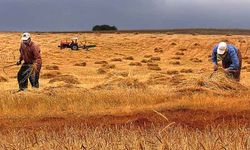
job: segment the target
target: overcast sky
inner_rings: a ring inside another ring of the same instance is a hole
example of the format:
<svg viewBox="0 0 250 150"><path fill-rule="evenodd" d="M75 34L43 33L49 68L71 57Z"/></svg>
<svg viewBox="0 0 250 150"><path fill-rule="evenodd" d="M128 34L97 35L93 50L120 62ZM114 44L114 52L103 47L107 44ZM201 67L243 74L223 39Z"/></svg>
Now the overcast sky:
<svg viewBox="0 0 250 150"><path fill-rule="evenodd" d="M180 28L246 28L250 29L250 0L0 0L0 30L11 31L47 31L80 30L91 30L92 27L97 24L108 24L117 26L120 29L157 29Z"/></svg>

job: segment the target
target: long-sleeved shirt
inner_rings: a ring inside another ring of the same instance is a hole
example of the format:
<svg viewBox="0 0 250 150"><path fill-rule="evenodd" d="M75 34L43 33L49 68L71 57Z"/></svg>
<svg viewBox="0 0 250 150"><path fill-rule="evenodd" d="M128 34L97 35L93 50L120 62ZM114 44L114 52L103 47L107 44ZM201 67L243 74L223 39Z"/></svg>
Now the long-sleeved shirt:
<svg viewBox="0 0 250 150"><path fill-rule="evenodd" d="M222 60L223 67L228 68L230 70L239 70L240 68L240 61L238 55L238 51L239 51L236 47L232 45L228 45L227 48L227 53L223 59ZM212 61L214 64L218 64L219 59L218 61L217 53L218 45L214 47L212 55Z"/></svg>
<svg viewBox="0 0 250 150"><path fill-rule="evenodd" d="M35 43L31 41L29 45L25 45L24 43L21 43L20 48L20 61L24 60L24 63L32 64L36 64L38 69L40 70L42 64L42 60L40 52L41 52L40 48Z"/></svg>

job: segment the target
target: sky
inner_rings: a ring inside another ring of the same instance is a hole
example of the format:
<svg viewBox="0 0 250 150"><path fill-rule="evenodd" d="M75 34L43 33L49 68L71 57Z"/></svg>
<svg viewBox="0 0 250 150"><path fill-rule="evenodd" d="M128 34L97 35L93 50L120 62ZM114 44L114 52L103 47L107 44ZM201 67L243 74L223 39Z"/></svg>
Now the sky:
<svg viewBox="0 0 250 150"><path fill-rule="evenodd" d="M114 25L122 30L141 29L163 29L186 28L239 28L250 29L250 0L0 0L0 31L70 31L91 30L94 25L105 24Z"/></svg>

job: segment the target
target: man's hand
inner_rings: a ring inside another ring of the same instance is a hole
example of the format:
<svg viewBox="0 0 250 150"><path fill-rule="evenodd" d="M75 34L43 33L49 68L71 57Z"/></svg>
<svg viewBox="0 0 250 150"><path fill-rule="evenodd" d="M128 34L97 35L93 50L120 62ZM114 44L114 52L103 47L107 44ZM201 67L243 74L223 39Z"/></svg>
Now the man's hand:
<svg viewBox="0 0 250 150"><path fill-rule="evenodd" d="M217 71L218 69L218 65L216 64L214 64L214 71Z"/></svg>
<svg viewBox="0 0 250 150"><path fill-rule="evenodd" d="M21 65L21 61L20 60L16 62L16 65Z"/></svg>

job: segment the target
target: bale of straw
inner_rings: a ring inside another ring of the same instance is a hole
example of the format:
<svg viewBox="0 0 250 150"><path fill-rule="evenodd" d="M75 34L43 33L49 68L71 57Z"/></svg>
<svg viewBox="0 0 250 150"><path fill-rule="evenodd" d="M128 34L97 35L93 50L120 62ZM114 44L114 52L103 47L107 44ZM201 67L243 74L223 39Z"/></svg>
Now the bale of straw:
<svg viewBox="0 0 250 150"><path fill-rule="evenodd" d="M147 66L158 66L158 64L154 63L147 63Z"/></svg>
<svg viewBox="0 0 250 150"><path fill-rule="evenodd" d="M183 69L179 72L184 73L193 73L193 70L191 69Z"/></svg>
<svg viewBox="0 0 250 150"><path fill-rule="evenodd" d="M108 64L108 62L106 61L96 61L95 64Z"/></svg>
<svg viewBox="0 0 250 150"><path fill-rule="evenodd" d="M132 62L128 65L133 66L141 66L143 65L139 62Z"/></svg>
<svg viewBox="0 0 250 150"><path fill-rule="evenodd" d="M45 70L59 70L59 66L55 65L47 65L45 68Z"/></svg>
<svg viewBox="0 0 250 150"><path fill-rule="evenodd" d="M151 58L153 56L151 55L145 55L144 58Z"/></svg>
<svg viewBox="0 0 250 150"><path fill-rule="evenodd" d="M143 59L142 61L141 59L141 63L148 63L148 60L147 59Z"/></svg>
<svg viewBox="0 0 250 150"><path fill-rule="evenodd" d="M114 79L99 85L93 88L93 89L98 90L111 90L119 88L126 89L145 89L146 87L146 86L142 81L141 83L138 79L132 78L118 78Z"/></svg>
<svg viewBox="0 0 250 150"><path fill-rule="evenodd" d="M61 72L55 71L50 71L52 72L48 72L41 75L41 78L46 79L50 79L54 78L59 75L61 75Z"/></svg>
<svg viewBox="0 0 250 150"><path fill-rule="evenodd" d="M191 58L190 60L193 62L199 63L203 61L197 58Z"/></svg>
<svg viewBox="0 0 250 150"><path fill-rule="evenodd" d="M77 63L73 65L76 66L82 66L83 67L87 65L87 63L85 62L80 62L82 63Z"/></svg>
<svg viewBox="0 0 250 150"><path fill-rule="evenodd" d="M178 55L181 56L185 54L182 52L176 52L175 55Z"/></svg>
<svg viewBox="0 0 250 150"><path fill-rule="evenodd" d="M178 57L173 57L170 59L179 60L182 58Z"/></svg>
<svg viewBox="0 0 250 150"><path fill-rule="evenodd" d="M97 71L98 74L106 74L107 72L108 71L104 68L98 68Z"/></svg>
<svg viewBox="0 0 250 150"><path fill-rule="evenodd" d="M154 51L156 53L163 53L163 52L162 48L155 48Z"/></svg>
<svg viewBox="0 0 250 150"><path fill-rule="evenodd" d="M149 71L150 70L159 71L162 69L158 66L148 66Z"/></svg>
<svg viewBox="0 0 250 150"><path fill-rule="evenodd" d="M70 75L59 75L49 81L49 83L62 82L69 84L80 84L80 83L77 77Z"/></svg>
<svg viewBox="0 0 250 150"><path fill-rule="evenodd" d="M167 74L170 75L174 75L179 74L179 71L175 70L171 70L167 71Z"/></svg>
<svg viewBox="0 0 250 150"><path fill-rule="evenodd" d="M159 57L151 57L151 60L154 61L160 61L162 59Z"/></svg>
<svg viewBox="0 0 250 150"><path fill-rule="evenodd" d="M133 60L135 59L131 56L126 56L128 57L124 57L123 59L128 60Z"/></svg>
<svg viewBox="0 0 250 150"><path fill-rule="evenodd" d="M169 63L169 64L176 65L180 65L182 64L178 61L172 61L170 62Z"/></svg>
<svg viewBox="0 0 250 150"><path fill-rule="evenodd" d="M111 61L122 61L122 59L120 58L112 58Z"/></svg>
<svg viewBox="0 0 250 150"><path fill-rule="evenodd" d="M102 65L103 69L114 69L116 67L115 64L104 64Z"/></svg>

